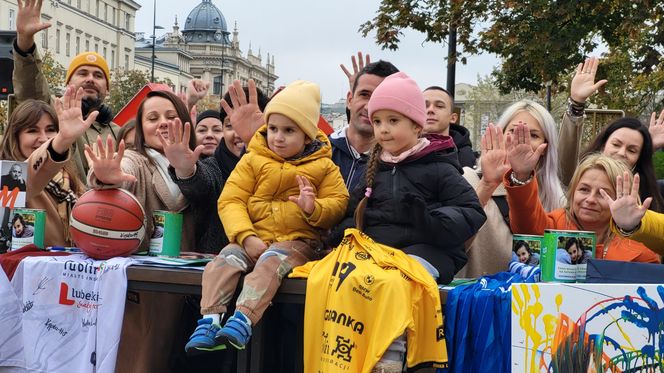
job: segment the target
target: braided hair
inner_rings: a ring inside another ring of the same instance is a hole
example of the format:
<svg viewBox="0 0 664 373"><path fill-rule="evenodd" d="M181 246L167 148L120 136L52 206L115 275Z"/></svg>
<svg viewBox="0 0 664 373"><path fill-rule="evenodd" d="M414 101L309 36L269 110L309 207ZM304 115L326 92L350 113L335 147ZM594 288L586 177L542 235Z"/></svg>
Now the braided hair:
<svg viewBox="0 0 664 373"><path fill-rule="evenodd" d="M377 171L379 158L382 151L382 148L380 144L376 143L372 149L368 162L366 173L366 188L364 196L356 208L354 215L356 228L361 231L364 227L364 211L372 192L372 188L375 176Z"/></svg>

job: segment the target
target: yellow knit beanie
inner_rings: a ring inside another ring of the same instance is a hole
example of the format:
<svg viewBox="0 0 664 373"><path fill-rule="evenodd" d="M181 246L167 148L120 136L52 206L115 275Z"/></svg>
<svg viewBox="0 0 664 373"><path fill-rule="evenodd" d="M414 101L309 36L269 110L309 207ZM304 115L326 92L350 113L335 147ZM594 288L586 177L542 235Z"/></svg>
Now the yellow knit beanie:
<svg viewBox="0 0 664 373"><path fill-rule="evenodd" d="M317 124L320 116L320 90L318 85L309 81L298 80L290 84L272 98L265 109L264 118L267 124L270 114L277 113L283 115L294 121L305 134L311 139L315 139L318 132Z"/></svg>
<svg viewBox="0 0 664 373"><path fill-rule="evenodd" d="M74 57L69 65L66 76L65 84L68 84L71 77L76 70L80 67L85 65L94 66L100 68L104 72L107 84L107 89L110 89L110 71L108 65L106 61L102 56L95 52L83 52Z"/></svg>

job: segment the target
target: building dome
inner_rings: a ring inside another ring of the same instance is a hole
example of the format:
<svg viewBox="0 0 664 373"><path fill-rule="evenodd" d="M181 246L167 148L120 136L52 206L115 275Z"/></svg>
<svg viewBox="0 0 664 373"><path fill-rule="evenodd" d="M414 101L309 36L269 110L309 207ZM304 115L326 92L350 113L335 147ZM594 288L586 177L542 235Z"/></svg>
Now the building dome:
<svg viewBox="0 0 664 373"><path fill-rule="evenodd" d="M229 43L226 20L220 10L209 0L202 0L189 14L185 22L184 28L182 32L187 42L213 43Z"/></svg>

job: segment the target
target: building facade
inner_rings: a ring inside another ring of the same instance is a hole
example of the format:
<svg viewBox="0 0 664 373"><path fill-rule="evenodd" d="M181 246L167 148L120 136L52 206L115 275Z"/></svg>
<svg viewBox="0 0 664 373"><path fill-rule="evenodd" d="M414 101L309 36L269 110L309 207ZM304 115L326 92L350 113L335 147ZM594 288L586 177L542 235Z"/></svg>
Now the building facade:
<svg viewBox="0 0 664 373"><path fill-rule="evenodd" d="M240 48L239 35L236 23L232 32L228 31L228 25L222 12L209 0L203 0L192 9L184 21L184 25L181 31L177 16L171 32L155 38L153 49L153 37L137 32L135 48L136 52L135 69L154 70L155 78L163 79L168 78L174 83L176 92L184 92L188 81L193 78L202 79L211 83L210 93L217 96L222 95L233 80L239 80L244 84L250 79L254 80L259 88L268 93L272 92L277 76L275 72L274 57L268 54L264 62L261 52L254 54L250 46L245 56Z"/></svg>
<svg viewBox="0 0 664 373"><path fill-rule="evenodd" d="M42 52L49 51L57 62L61 64L66 68L73 57L84 51L95 51L102 55L107 61L111 70L119 68L134 69L135 33L134 27L136 13L141 7L138 3L132 0L44 0L42 8L42 21L51 23L51 27L42 31L34 37L37 46ZM16 30L16 16L18 9L17 0L0 0L0 30Z"/></svg>

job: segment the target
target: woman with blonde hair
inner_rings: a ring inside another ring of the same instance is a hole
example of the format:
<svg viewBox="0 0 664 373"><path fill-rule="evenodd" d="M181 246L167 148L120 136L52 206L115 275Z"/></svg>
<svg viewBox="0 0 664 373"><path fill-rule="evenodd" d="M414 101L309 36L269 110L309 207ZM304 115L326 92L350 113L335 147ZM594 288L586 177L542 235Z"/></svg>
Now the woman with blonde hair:
<svg viewBox="0 0 664 373"><path fill-rule="evenodd" d="M508 207L505 188L501 185L503 174L509 166L504 159L493 159L496 153L488 153L494 149L504 148L504 135L512 132L519 123L526 124L530 134L530 145L533 150L540 146L545 146L545 150L541 154L536 166L536 174L539 188L539 197L545 210L550 211L562 207L565 201L564 193L558 175L557 131L554 119L542 105L530 100L521 100L507 107L500 117L496 126L490 123L481 141L480 172L470 168L464 168L464 177L474 188L487 216L487 221L472 241L466 242L466 252L468 256L468 263L457 276L464 277L476 277L506 270L512 257L512 235L508 221ZM492 164L497 161L498 168Z"/></svg>
<svg viewBox="0 0 664 373"><path fill-rule="evenodd" d="M641 243L613 234L610 229L611 215L608 201L602 194L615 198L616 190L614 182L618 176L630 170L625 163L600 154L593 154L585 158L577 168L572 178L566 195L567 201L565 207L546 212L538 196L538 181L534 174L539 157L545 147L538 147L534 152L529 145L530 137L526 124L516 125L514 133L508 136L505 149L490 150L506 156L511 168L504 174L503 183L507 191L510 214L510 225L514 233L542 235L545 229L592 231L596 234L596 258L612 260L659 263L660 259L657 255Z"/></svg>

